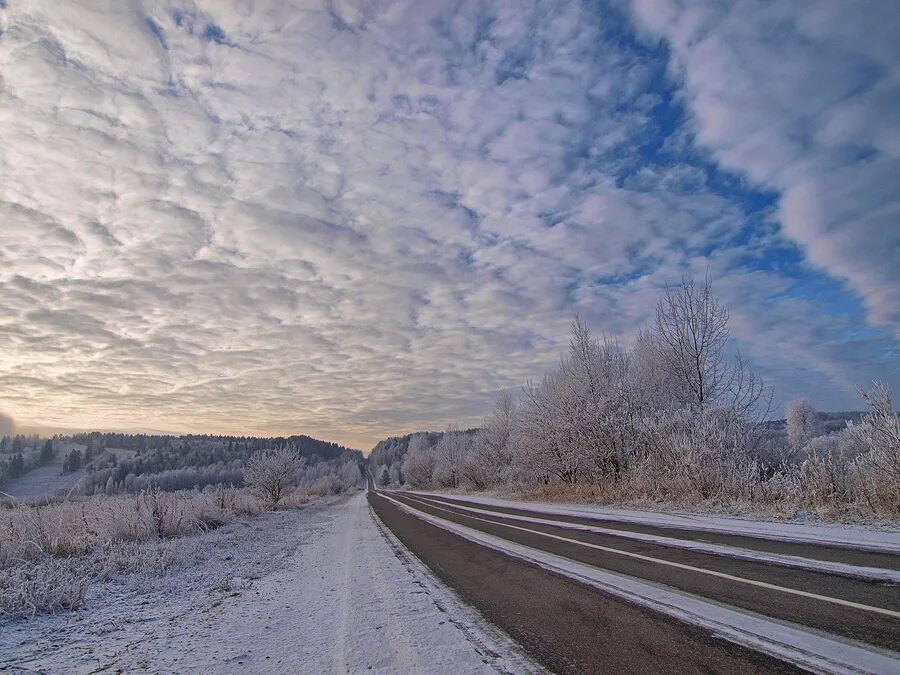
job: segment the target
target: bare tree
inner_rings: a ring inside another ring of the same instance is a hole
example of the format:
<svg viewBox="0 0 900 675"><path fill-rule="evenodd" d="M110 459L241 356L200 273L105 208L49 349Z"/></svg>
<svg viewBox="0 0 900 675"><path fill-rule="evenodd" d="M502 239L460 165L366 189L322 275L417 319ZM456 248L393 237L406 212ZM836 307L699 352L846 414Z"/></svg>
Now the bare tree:
<svg viewBox="0 0 900 675"><path fill-rule="evenodd" d="M727 354L729 312L713 294L711 280L707 277L701 284L685 278L677 288L666 287L666 293L657 306L654 328L660 360L668 375L681 384L673 392L684 397L680 403L696 412L703 412L711 407L730 406L743 415L755 414L765 400L767 391L760 377L745 364L739 354L734 361L729 360Z"/></svg>
<svg viewBox="0 0 900 675"><path fill-rule="evenodd" d="M286 489L304 468L305 460L294 448L287 446L271 450L259 450L248 461L244 471L244 481L259 499L267 510L274 510L279 503Z"/></svg>

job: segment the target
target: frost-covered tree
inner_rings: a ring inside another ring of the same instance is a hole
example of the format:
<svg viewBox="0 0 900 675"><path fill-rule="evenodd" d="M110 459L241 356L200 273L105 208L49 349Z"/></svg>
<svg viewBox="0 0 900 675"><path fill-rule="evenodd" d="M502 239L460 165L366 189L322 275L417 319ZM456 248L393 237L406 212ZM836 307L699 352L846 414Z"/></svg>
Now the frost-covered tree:
<svg viewBox="0 0 900 675"><path fill-rule="evenodd" d="M287 446L272 450L260 450L253 454L248 461L244 470L244 482L256 495L267 510L274 510L281 500L286 489L304 468L305 460L294 448Z"/></svg>
<svg viewBox="0 0 900 675"><path fill-rule="evenodd" d="M617 476L624 462L631 440L628 370L629 364L628 356L610 339L598 340L577 316L573 323L568 354L554 371L546 375L539 386L527 385L520 400L517 421L517 463L524 472L539 480L557 479L567 483L576 483L580 478Z"/></svg>
<svg viewBox="0 0 900 675"><path fill-rule="evenodd" d="M729 359L727 349L729 334L729 312L713 293L711 281L708 277L701 283L685 278L678 287L667 287L663 297L658 304L653 328L661 363L667 375L679 384L673 390L673 394L681 397L680 405L700 413L713 407L729 406L744 415L755 414L766 398L766 389L760 377L744 363L739 354L736 359Z"/></svg>
<svg viewBox="0 0 900 675"><path fill-rule="evenodd" d="M786 458L788 459L804 448L810 441L822 434L822 425L816 412L807 399L800 398L793 401L788 405L786 421L786 427L790 449L790 455Z"/></svg>
<svg viewBox="0 0 900 675"><path fill-rule="evenodd" d="M854 427L855 434L867 452L860 460L871 468L870 479L868 487L874 498L895 514L900 513L900 419L892 404L892 392L884 382L875 382L872 391L860 390L860 394L871 409L860 424Z"/></svg>
<svg viewBox="0 0 900 675"><path fill-rule="evenodd" d="M418 488L431 487L431 483L434 472L436 458L433 447L429 442L426 434L413 434L409 441L408 448L403 465L403 474L408 485Z"/></svg>
<svg viewBox="0 0 900 675"><path fill-rule="evenodd" d="M474 487L481 489L499 484L507 477L512 460L511 446L515 420L515 406L511 393L505 389L499 393L494 411L484 419L482 427L476 435L473 446L464 461L463 473L466 482Z"/></svg>
<svg viewBox="0 0 900 675"><path fill-rule="evenodd" d="M382 464L378 469L376 473L377 481L379 486L383 487L387 486L390 482L390 473L388 467Z"/></svg>
<svg viewBox="0 0 900 675"><path fill-rule="evenodd" d="M583 441L573 434L568 423L573 417L576 404L573 398L573 390L565 381L565 374L559 369L547 374L539 385L527 384L520 399L517 429L517 445L515 459L519 472L535 481L547 483L554 478L566 483L577 483L580 468L583 462Z"/></svg>
<svg viewBox="0 0 900 675"><path fill-rule="evenodd" d="M671 375L666 365L663 351L654 332L645 329L638 332L632 344L629 377L631 385L630 401L634 415L639 415L663 412L672 412L680 408L689 397L684 380Z"/></svg>
<svg viewBox="0 0 900 675"><path fill-rule="evenodd" d="M358 487L362 482L362 474L356 461L348 461L340 468L340 476L346 487L351 488Z"/></svg>
<svg viewBox="0 0 900 675"><path fill-rule="evenodd" d="M442 487L457 488L460 484L464 462L469 449L471 440L469 435L461 432L451 426L441 437L434 449L435 461L433 476L433 481Z"/></svg>

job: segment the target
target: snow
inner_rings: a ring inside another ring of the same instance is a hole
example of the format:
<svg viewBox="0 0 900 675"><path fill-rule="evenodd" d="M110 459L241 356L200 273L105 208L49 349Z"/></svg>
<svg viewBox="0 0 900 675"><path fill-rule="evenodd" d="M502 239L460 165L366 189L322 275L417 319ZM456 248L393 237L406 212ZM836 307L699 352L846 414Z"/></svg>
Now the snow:
<svg viewBox="0 0 900 675"><path fill-rule="evenodd" d="M35 499L47 497L51 497L69 492L87 472L85 469L63 474L62 469L63 462L66 454L76 448L83 452L86 446L72 443L67 443L57 450L54 460L45 466L41 466L25 473L17 478L9 480L4 486L0 487L0 491L18 499Z"/></svg>
<svg viewBox="0 0 900 675"><path fill-rule="evenodd" d="M863 579L900 584L900 571L878 568L866 567L789 555L770 553L700 541L673 538L628 531L583 525L562 521L500 513L470 506L453 505L457 509L501 519L556 527L578 531L607 535L670 547L697 551L725 557L749 560L789 567L818 571Z"/></svg>
<svg viewBox="0 0 900 675"><path fill-rule="evenodd" d="M62 468L65 457L71 450L78 449L83 453L86 448L84 444L66 443L58 448L53 461L46 465L35 468L12 480L0 488L0 492L7 494L18 499L31 500L52 497L69 493L88 472L83 468L71 473L62 473ZM107 448L106 452L116 455L117 460L130 459L136 455L136 451L127 449Z"/></svg>
<svg viewBox="0 0 900 675"><path fill-rule="evenodd" d="M706 514L689 514L631 510L625 509L582 505L576 506L553 503L517 501L487 496L452 495L436 492L410 491L424 496L447 497L476 504L515 508L540 514L563 515L607 521L632 523L659 527L731 534L773 540L857 548L864 550L892 553L900 553L900 529L874 529L861 526L787 523L754 520Z"/></svg>
<svg viewBox="0 0 900 675"><path fill-rule="evenodd" d="M509 541L417 511L385 494L384 496L406 512L476 543L530 562L548 570L587 584L636 604L700 627L737 644L763 652L810 670L828 673L892 673L900 671L900 655L829 636L817 631L781 621L775 621L753 613L728 607L659 585L607 571Z"/></svg>
<svg viewBox="0 0 900 675"><path fill-rule="evenodd" d="M209 535L181 540L190 551L188 563L163 578L135 577L90 588L86 610L0 625L0 670L7 668L48 672L91 672L96 670L197 673L245 673L446 672L449 663L455 673L540 672L507 636L489 624L442 585L383 528L370 509L362 492L351 497L232 523Z"/></svg>

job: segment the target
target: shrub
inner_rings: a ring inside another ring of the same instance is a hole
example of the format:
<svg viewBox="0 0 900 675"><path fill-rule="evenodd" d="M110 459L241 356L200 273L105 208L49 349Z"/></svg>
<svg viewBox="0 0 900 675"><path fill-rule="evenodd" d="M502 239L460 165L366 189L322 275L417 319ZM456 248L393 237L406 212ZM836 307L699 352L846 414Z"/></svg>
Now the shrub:
<svg viewBox="0 0 900 675"><path fill-rule="evenodd" d="M244 482L256 495L266 510L273 510L277 507L290 483L295 480L305 465L305 461L293 448L285 447L273 450L264 450L256 452L249 460L244 472Z"/></svg>

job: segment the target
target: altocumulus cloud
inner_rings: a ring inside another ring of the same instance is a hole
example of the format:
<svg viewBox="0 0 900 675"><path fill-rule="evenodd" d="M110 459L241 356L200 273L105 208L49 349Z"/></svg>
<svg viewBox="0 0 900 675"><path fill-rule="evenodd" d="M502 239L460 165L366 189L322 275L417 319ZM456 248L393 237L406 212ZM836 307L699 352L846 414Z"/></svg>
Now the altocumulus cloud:
<svg viewBox="0 0 900 675"><path fill-rule="evenodd" d="M853 386L879 375L897 382L898 196L887 188L898 173L897 60L890 37L899 12L884 4L870 31L845 20L841 3L791 4L772 17L742 3L696 8L685 2L592 3L564 2L131 2L9 1L0 16L0 405L18 418L53 425L258 433L301 431L365 447L384 434L478 420L498 388L515 385L555 361L573 312L624 340L648 317L663 283L710 270L733 309L735 342L775 382L781 401L804 392L825 408L854 406Z"/></svg>

